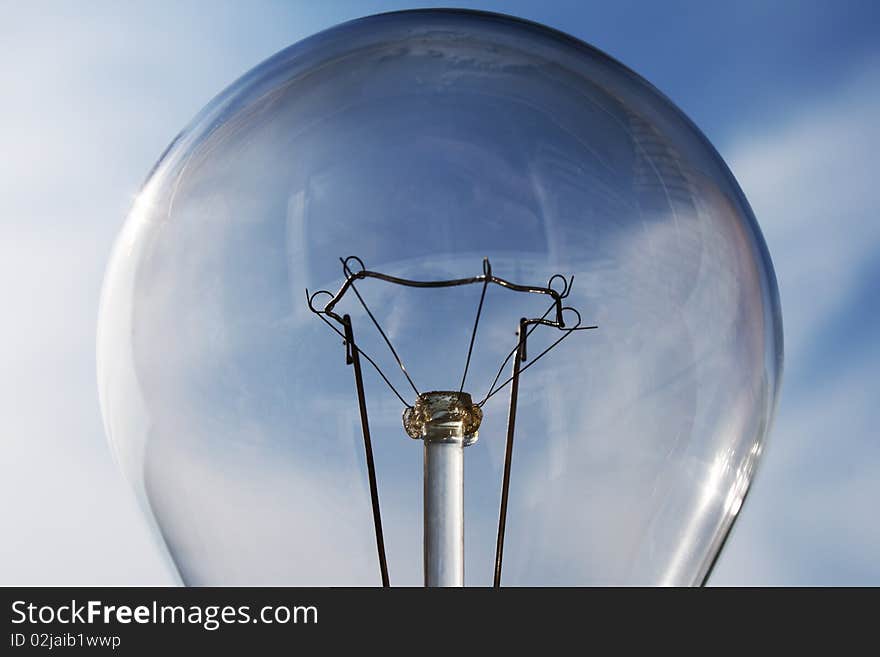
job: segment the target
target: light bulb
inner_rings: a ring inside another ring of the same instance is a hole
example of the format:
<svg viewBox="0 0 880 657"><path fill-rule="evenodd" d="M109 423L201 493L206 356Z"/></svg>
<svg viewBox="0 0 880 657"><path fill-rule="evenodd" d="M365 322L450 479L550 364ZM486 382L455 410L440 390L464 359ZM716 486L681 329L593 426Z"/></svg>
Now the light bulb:
<svg viewBox="0 0 880 657"><path fill-rule="evenodd" d="M186 584L371 585L380 583L358 399L341 339L312 313L303 290L338 290L347 278L339 259L355 255L367 269L408 280L444 280L478 276L485 256L495 277L545 287L554 275L575 276L565 302L599 329L574 333L521 375L504 544L504 585L698 584L706 577L742 505L773 416L782 363L782 327L775 276L760 230L732 174L703 135L670 101L632 71L578 40L544 27L500 15L434 9L381 15L342 24L294 45L255 68L214 99L168 147L137 196L108 264L99 319L98 376L104 423L116 455ZM422 450L403 428L400 415L426 391L458 391L482 286L420 289L361 279L357 288L406 367L412 386L358 300L347 295L338 309L350 315L359 350L372 357L402 398L366 363L363 378L391 584L422 584ZM478 440L464 452L465 584L492 583L509 398L503 391L484 402ZM548 299L488 286L463 392L480 401L517 340L518 321L545 312ZM541 326L528 341L535 356L558 337L558 330Z"/></svg>

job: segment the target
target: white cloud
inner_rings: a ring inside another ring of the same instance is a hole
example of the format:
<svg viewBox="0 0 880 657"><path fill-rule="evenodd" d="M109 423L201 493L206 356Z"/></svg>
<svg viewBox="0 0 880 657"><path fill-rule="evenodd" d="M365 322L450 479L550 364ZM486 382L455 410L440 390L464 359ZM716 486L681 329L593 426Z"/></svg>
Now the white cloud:
<svg viewBox="0 0 880 657"><path fill-rule="evenodd" d="M855 290L867 288L860 279L880 253L880 225L876 215L880 202L880 191L875 178L880 139L880 62L872 61L854 77L841 94L792 107L791 119L783 125L770 125L764 134L743 135L730 149L732 166L764 229L780 285L786 341L786 368L782 399L766 457L744 512L713 577L714 584L757 583L878 583L880 574L876 556L880 550L880 525L868 502L880 498L880 457L871 435L878 394L878 350L851 343L850 326L836 320ZM827 374L808 366L824 355L858 348L859 352L847 365ZM878 302L876 295L860 300L867 309Z"/></svg>

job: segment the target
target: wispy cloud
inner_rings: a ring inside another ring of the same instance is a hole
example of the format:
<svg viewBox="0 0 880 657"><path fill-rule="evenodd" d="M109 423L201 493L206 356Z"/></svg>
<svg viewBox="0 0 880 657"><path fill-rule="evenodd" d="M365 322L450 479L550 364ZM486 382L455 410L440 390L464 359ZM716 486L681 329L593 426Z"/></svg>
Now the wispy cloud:
<svg viewBox="0 0 880 657"><path fill-rule="evenodd" d="M764 133L743 135L728 149L732 166L765 231L779 281L786 338L786 370L781 404L766 458L745 511L714 576L714 583L875 583L880 581L880 525L869 505L880 496L880 453L874 420L880 387L877 377L880 355L875 339L880 332L880 283L877 262L880 255L880 222L876 221L880 198L876 177L880 137L880 61L871 61L859 71L841 93L792 106L788 121L767 127Z"/></svg>

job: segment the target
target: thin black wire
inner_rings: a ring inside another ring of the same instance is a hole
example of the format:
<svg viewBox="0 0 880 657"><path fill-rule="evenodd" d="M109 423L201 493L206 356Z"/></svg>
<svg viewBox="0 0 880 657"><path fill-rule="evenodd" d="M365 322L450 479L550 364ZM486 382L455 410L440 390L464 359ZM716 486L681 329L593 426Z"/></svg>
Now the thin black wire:
<svg viewBox="0 0 880 657"><path fill-rule="evenodd" d="M512 463L519 384L520 367L524 353L523 347L526 328L525 320L521 319L517 335L523 338L517 341L516 353L513 366L513 379L511 387L506 440L502 485L495 558L494 577L494 587L499 588L501 584L503 553L509 495L509 489Z"/></svg>
<svg viewBox="0 0 880 657"><path fill-rule="evenodd" d="M325 305L323 312L330 315L333 309L356 279L374 278L383 281L404 286L420 288L435 288L461 286L485 281L488 277L490 282L514 291L549 295L555 300L557 309L558 319L561 320L561 300L567 295L567 291L559 292L549 287L528 286L516 284L488 273L469 278L438 281L418 281L400 278L365 269L361 260L355 256L350 256L345 259L339 258L343 263L346 280L336 294L329 293L332 299ZM347 264L348 260L356 260L363 268L357 272L352 272ZM557 277L565 279L557 274L552 277L551 281ZM335 316L336 320L341 322L341 317Z"/></svg>
<svg viewBox="0 0 880 657"><path fill-rule="evenodd" d="M597 329L599 326L593 326L581 327L579 326L567 329L561 329L566 333L555 341L534 358L525 366L519 370L519 374L521 374L538 361L545 355L559 344L572 333L576 331ZM490 392L480 404L481 405L490 398L509 384L510 384L514 377L512 376L495 389Z"/></svg>
<svg viewBox="0 0 880 657"><path fill-rule="evenodd" d="M519 348L520 343L524 338L520 337L514 347L509 353L502 363L486 395L477 405L481 407L483 406L492 394L494 394L493 390L503 372L504 368ZM526 338L541 324L537 322L535 322L526 332ZM555 301L541 317L540 320L544 320L551 311L556 307Z"/></svg>
<svg viewBox="0 0 880 657"><path fill-rule="evenodd" d="M504 545L514 442L520 376L529 367L540 359L572 333L578 330L592 329L597 327L580 327L581 317L577 310L571 309L577 316L578 320L574 327L567 329L561 329L566 332L537 356L525 367L521 367L522 361L525 356L525 344L527 336L531 331L526 328L529 320L521 319L519 329L517 333L518 339L514 351L515 355L513 367L513 373L507 381L486 396L486 400L511 382L510 399L505 454L495 558L494 579L494 587L499 588L501 584ZM536 322L532 330L540 323Z"/></svg>
<svg viewBox="0 0 880 657"><path fill-rule="evenodd" d="M377 329L392 353L399 367L417 396L419 396L420 392L407 371L401 359L386 334L358 291L354 284L352 279L348 279L352 281L350 285L357 298ZM351 277L352 273L345 260L339 258L343 265L344 271L347 277Z"/></svg>
<svg viewBox="0 0 880 657"><path fill-rule="evenodd" d="M380 575L383 587L390 587L389 578L382 523L377 482L366 403L360 360L360 351L355 347L351 352L351 362L354 371L360 418L361 420L368 477L378 557L380 569ZM345 341L350 345L354 344L353 330L350 316L345 314Z"/></svg>
<svg viewBox="0 0 880 657"><path fill-rule="evenodd" d="M374 368L390 389L407 408L413 408L402 396L372 358L355 344L347 340L343 332L341 331L322 315L318 314L319 318L336 333L341 337L346 344L349 344L352 349L356 349Z"/></svg>
<svg viewBox="0 0 880 657"><path fill-rule="evenodd" d="M468 349L466 362L459 391L459 397L461 394L464 387L466 378L471 360L473 348L486 293L489 282L488 275L483 284L480 299Z"/></svg>

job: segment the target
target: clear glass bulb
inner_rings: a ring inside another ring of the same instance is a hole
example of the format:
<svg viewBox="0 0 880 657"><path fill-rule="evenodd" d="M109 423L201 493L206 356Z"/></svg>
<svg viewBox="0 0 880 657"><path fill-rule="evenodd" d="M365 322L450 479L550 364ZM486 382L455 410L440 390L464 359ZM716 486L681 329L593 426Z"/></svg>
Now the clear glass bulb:
<svg viewBox="0 0 880 657"><path fill-rule="evenodd" d="M705 137L674 105L642 78L588 45L548 28L499 15L434 10L386 14L346 23L294 45L258 66L216 97L172 143L149 175L118 238L104 282L98 337L99 388L106 429L121 464L186 584L374 585L379 579L357 399L341 340L307 308L304 290L336 290L344 280L339 258L356 254L371 269L414 280L478 276L485 255L497 277L542 286L556 273L575 277L568 303L599 329L574 333L521 377L502 580L508 585L695 584L707 575L740 509L773 416L782 363L782 329L775 275L758 226L735 179ZM480 286L424 291L362 280L358 287L422 391L459 388ZM370 367L365 382L392 585L422 582L422 449L401 427L402 404ZM491 584L508 403L506 390L485 403L479 442L465 450L466 584ZM465 389L479 400L513 346L519 317L541 315L547 301L489 286ZM411 405L416 398L361 306L347 298L358 345L381 366ZM558 335L537 330L528 345L535 355Z"/></svg>

